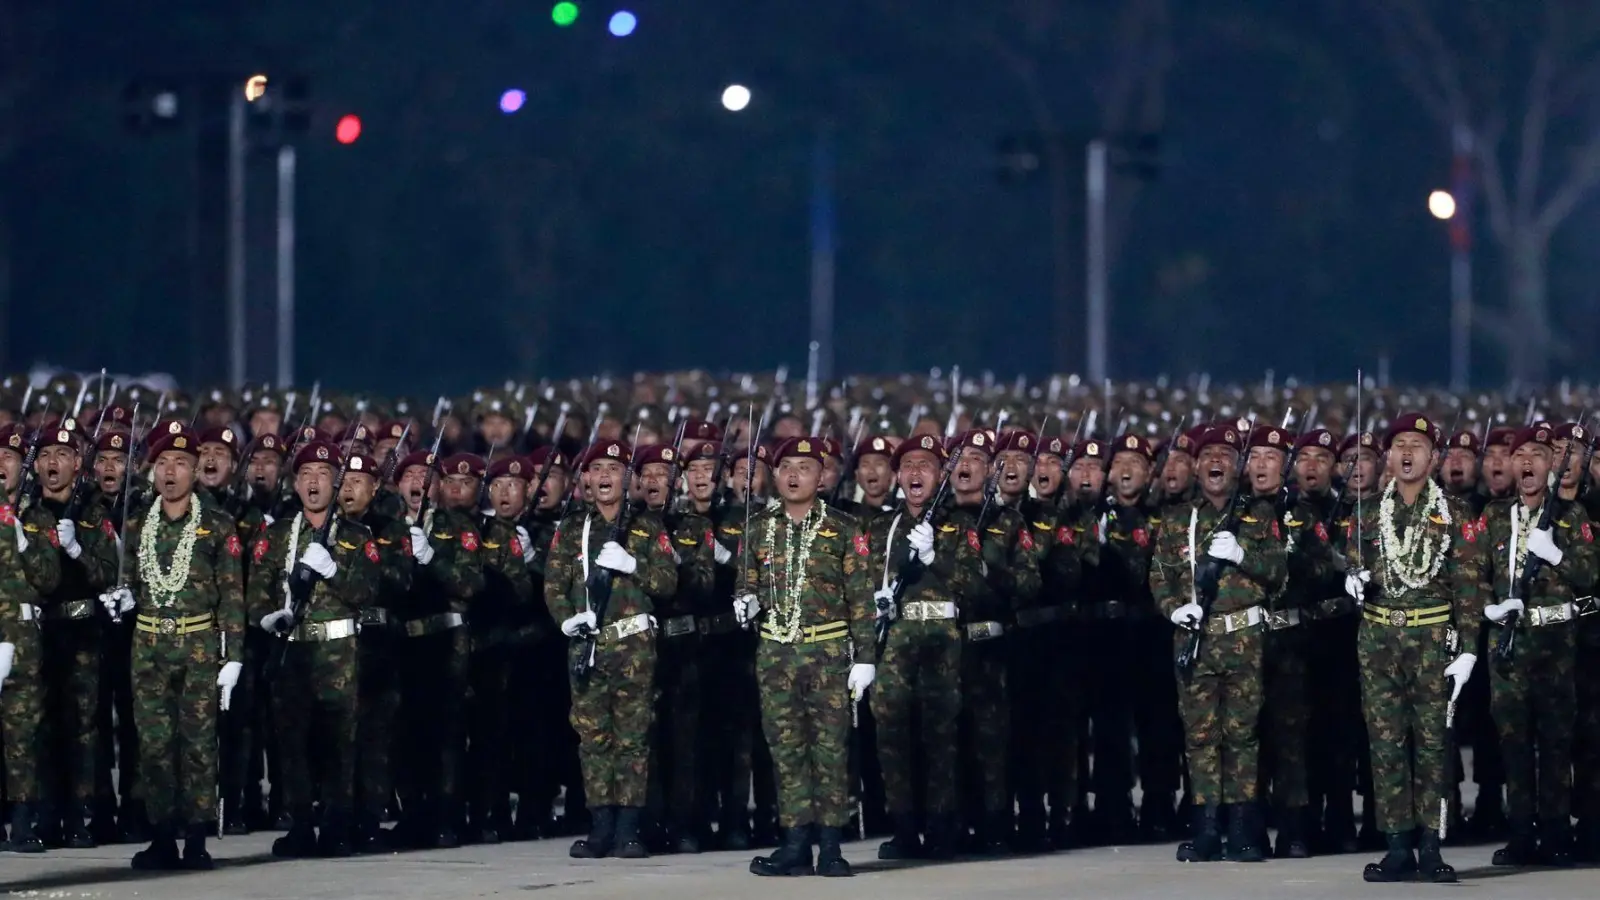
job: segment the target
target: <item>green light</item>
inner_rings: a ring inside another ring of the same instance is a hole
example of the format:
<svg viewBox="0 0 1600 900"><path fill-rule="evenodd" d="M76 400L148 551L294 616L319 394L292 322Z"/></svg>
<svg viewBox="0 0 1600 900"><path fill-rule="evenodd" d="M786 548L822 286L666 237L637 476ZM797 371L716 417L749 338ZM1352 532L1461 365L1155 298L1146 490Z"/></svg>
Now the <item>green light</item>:
<svg viewBox="0 0 1600 900"><path fill-rule="evenodd" d="M560 27L567 27L574 23L580 11L576 3L564 0L554 6L551 15L553 22Z"/></svg>

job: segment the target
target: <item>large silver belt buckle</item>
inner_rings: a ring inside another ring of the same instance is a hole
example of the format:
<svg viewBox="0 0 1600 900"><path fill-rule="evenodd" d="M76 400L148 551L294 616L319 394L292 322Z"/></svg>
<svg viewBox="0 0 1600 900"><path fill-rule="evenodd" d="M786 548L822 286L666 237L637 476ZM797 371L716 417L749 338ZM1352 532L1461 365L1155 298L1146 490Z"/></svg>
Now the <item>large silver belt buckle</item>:
<svg viewBox="0 0 1600 900"><path fill-rule="evenodd" d="M159 633L166 636L171 636L176 635L178 627L176 618L164 617L159 620L157 625Z"/></svg>
<svg viewBox="0 0 1600 900"><path fill-rule="evenodd" d="M1404 627L1407 621L1407 613L1403 610L1396 610L1390 611L1389 618L1389 623L1396 627Z"/></svg>

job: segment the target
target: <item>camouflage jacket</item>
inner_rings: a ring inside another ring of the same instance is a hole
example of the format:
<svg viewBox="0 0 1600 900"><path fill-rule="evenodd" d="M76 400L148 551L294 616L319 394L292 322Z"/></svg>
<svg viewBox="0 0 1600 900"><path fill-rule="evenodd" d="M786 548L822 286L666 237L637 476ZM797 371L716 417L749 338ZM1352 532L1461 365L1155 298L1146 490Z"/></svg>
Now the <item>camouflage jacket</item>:
<svg viewBox="0 0 1600 900"><path fill-rule="evenodd" d="M1122 505L1112 501L1105 507L1104 542L1099 548L1099 581L1104 594L1096 599L1121 601L1130 604L1130 614L1147 618L1157 613L1150 587L1150 568L1155 546L1154 535L1162 521L1155 510L1145 505Z"/></svg>
<svg viewBox="0 0 1600 900"><path fill-rule="evenodd" d="M728 504L723 506L715 515L712 522L714 539L736 555L725 565L714 565L714 581L712 592L713 614L727 612L733 598L740 565L745 521L745 509L743 505Z"/></svg>
<svg viewBox="0 0 1600 900"><path fill-rule="evenodd" d="M45 594L43 600L45 606L68 604L75 601L94 600L98 595L114 586L117 570L116 533L97 508L90 504L85 507L81 518L75 525L81 552L77 559L72 559L63 551L60 555L61 578L56 589ZM44 498L39 505L52 516L58 518L65 513L66 503ZM97 602L91 612L99 609Z"/></svg>
<svg viewBox="0 0 1600 900"><path fill-rule="evenodd" d="M1286 546L1273 503L1258 499L1247 504L1240 513L1235 536L1243 552L1241 564L1223 563L1212 612L1229 613L1260 605L1283 586L1287 575ZM1195 591L1195 573L1208 557L1207 549L1213 534L1221 529L1228 512L1201 498L1163 519L1156 543L1151 574L1151 590L1164 617L1169 617L1180 607L1191 602L1201 602Z"/></svg>
<svg viewBox="0 0 1600 900"><path fill-rule="evenodd" d="M715 614L725 610L725 604L718 603L715 593L716 581L714 549L712 543L715 539L710 521L696 513L672 513L665 518L674 557L677 562L677 586L673 596L663 603L659 611L661 617Z"/></svg>
<svg viewBox="0 0 1600 900"><path fill-rule="evenodd" d="M1552 566L1542 561L1523 601L1527 608L1571 602L1577 597L1591 593L1600 574L1597 570L1600 558L1594 543L1594 527L1581 504L1559 501L1552 509L1551 531L1556 545L1562 552L1561 565ZM1498 500L1491 503L1474 527L1487 547L1485 562L1496 601L1519 595L1520 585L1512 585L1512 505L1521 506L1521 501ZM1523 525L1518 529L1520 546L1515 562L1516 580L1521 581L1530 555L1526 552L1526 533L1538 525L1539 510L1524 511Z"/></svg>
<svg viewBox="0 0 1600 900"><path fill-rule="evenodd" d="M1272 604L1275 609L1315 607L1325 600L1343 595L1344 562L1334 536L1325 523L1332 500L1326 495L1297 494L1293 505L1281 515L1280 520L1286 541L1288 573L1286 583Z"/></svg>
<svg viewBox="0 0 1600 900"><path fill-rule="evenodd" d="M22 609L24 604L36 607L41 605L43 596L57 590L61 582L61 555L55 544L55 519L48 511L36 506L26 509L19 523L13 504L5 503L0 506L0 643L20 643L38 636L38 621L24 621ZM18 553L15 531L21 527L28 542L26 551Z"/></svg>
<svg viewBox="0 0 1600 900"><path fill-rule="evenodd" d="M206 507L202 501L189 570L182 587L174 594L161 594L145 582L140 560L150 553L162 571L167 571L186 528L187 514L176 520L167 519L158 500L127 525L126 575L137 600L136 614L181 617L214 614L224 639L224 661L235 661L241 658L246 620L241 559L243 548L232 521L214 507ZM145 545L144 524L155 516L153 543Z"/></svg>
<svg viewBox="0 0 1600 900"><path fill-rule="evenodd" d="M406 593L397 612L404 619L415 619L448 612L465 614L472 598L483 590L485 582L477 514L471 510L451 510L430 505L425 531L434 553L428 565L413 565L410 591Z"/></svg>
<svg viewBox="0 0 1600 900"><path fill-rule="evenodd" d="M1029 531L1031 543L1019 541L1040 576L1040 587L1030 606L1053 606L1065 603L1071 593L1077 589L1082 569L1081 556L1074 543L1065 542L1061 533L1060 512L1053 503L1025 497L1018 510Z"/></svg>
<svg viewBox="0 0 1600 900"><path fill-rule="evenodd" d="M470 625L475 633L484 633L491 628L509 626L513 621L527 620L526 610L534 601L533 578L523 557L523 546L514 520L494 516L482 522L482 556L485 587L471 603Z"/></svg>
<svg viewBox="0 0 1600 900"><path fill-rule="evenodd" d="M409 544L409 530L404 521L385 515L371 505L359 520L371 532L379 557L379 578L373 598L369 601L369 605L386 609L395 609L410 589L412 583L414 562Z"/></svg>
<svg viewBox="0 0 1600 900"><path fill-rule="evenodd" d="M1462 501L1447 499L1448 521L1428 507L1426 492L1409 508L1395 492L1395 533L1403 539L1408 529L1425 528L1427 545L1444 548L1437 574L1420 587L1411 588L1389 574L1384 560L1380 559L1382 494L1363 499L1360 520L1353 515L1346 526L1345 556L1348 562L1371 571L1371 579L1365 590L1365 604L1393 610L1412 610L1451 605L1457 627L1476 625L1492 592L1487 565L1487 537L1479 533L1476 520Z"/></svg>
<svg viewBox="0 0 1600 900"><path fill-rule="evenodd" d="M934 516L934 561L931 567L919 565L911 569L913 575L902 593L901 602L961 602L981 577L979 548L967 543L960 526L944 520L951 512L945 511ZM912 550L906 536L921 521L907 512L873 520L870 525L858 521L850 552L855 556L854 567L867 587L868 596L895 583L907 569Z"/></svg>
<svg viewBox="0 0 1600 900"><path fill-rule="evenodd" d="M637 569L630 576L614 572L609 602L598 625L602 628L621 619L654 612L659 604L669 603L677 588L678 574L670 540L659 516L646 510L629 516L621 544L636 559ZM544 601L557 625L589 608L587 578L596 571L595 561L613 531L613 523L606 520L596 507L591 506L569 515L554 532L545 574ZM587 557L583 553L587 533Z"/></svg>
<svg viewBox="0 0 1600 900"><path fill-rule="evenodd" d="M358 521L336 518L327 550L338 568L331 580L315 579L301 623L329 622L353 617L376 596L380 575L380 556L370 530ZM269 613L288 607L288 578L300 558L316 536L316 528L296 514L274 523L253 544L246 596L247 621L254 625ZM294 548L288 546L295 521L302 521L300 532Z"/></svg>
<svg viewBox="0 0 1600 900"><path fill-rule="evenodd" d="M1010 623L1016 609L1030 605L1037 599L1040 587L1040 574L1034 554L1032 530L1017 510L992 504L983 522L978 521L982 503L954 506L947 521L961 529L963 542L977 550L980 558L979 577L966 583L959 595L963 621L971 622L992 620Z"/></svg>
<svg viewBox="0 0 1600 900"><path fill-rule="evenodd" d="M770 635L792 611L801 629L843 622L847 625L853 660L873 660L875 651L873 592L880 586L874 577L879 570L869 570L871 554L868 537L850 516L828 507L818 525L805 567L803 588L798 598L785 597L791 543L798 540L803 528L789 521L781 504L764 509L751 519L751 533L745 536L751 545L750 566L742 569L735 586L735 596L755 595L761 605L761 625L763 636ZM941 555L936 548L935 567Z"/></svg>

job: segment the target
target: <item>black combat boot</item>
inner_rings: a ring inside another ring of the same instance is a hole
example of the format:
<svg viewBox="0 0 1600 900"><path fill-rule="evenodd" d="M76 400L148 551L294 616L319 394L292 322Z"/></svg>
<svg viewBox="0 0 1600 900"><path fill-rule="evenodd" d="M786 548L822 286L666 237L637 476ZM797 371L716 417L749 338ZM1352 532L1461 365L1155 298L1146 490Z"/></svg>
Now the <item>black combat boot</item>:
<svg viewBox="0 0 1600 900"><path fill-rule="evenodd" d="M1418 865L1413 850L1413 832L1392 832L1386 835L1388 852L1379 862L1369 864L1365 867L1363 875L1365 881L1375 883L1388 883L1409 880L1417 873Z"/></svg>
<svg viewBox="0 0 1600 900"><path fill-rule="evenodd" d="M435 823L435 830L433 836L433 846L440 849L453 849L461 846L460 830L463 817L463 808L460 800L453 796L446 795L441 799L438 818Z"/></svg>
<svg viewBox="0 0 1600 900"><path fill-rule="evenodd" d="M814 874L811 844L811 825L794 826L786 830L784 841L774 853L765 857L756 857L750 865L750 873L760 876L801 876Z"/></svg>
<svg viewBox="0 0 1600 900"><path fill-rule="evenodd" d="M1145 795L1141 803L1139 822L1141 837L1144 841L1151 843L1167 843L1176 836L1176 823L1175 812L1171 795L1160 792L1154 792Z"/></svg>
<svg viewBox="0 0 1600 900"><path fill-rule="evenodd" d="M882 843L878 851L878 859L883 860L907 860L920 858L922 851L915 814L895 812L892 816L894 833L891 839Z"/></svg>
<svg viewBox="0 0 1600 900"><path fill-rule="evenodd" d="M93 816L90 826L90 834L97 845L114 844L120 842L120 834L117 827L116 814L117 805L115 798L96 798L93 808Z"/></svg>
<svg viewBox="0 0 1600 900"><path fill-rule="evenodd" d="M819 827L819 846L816 864L816 874L825 877L850 877L854 874L850 866L843 856L841 847L842 837L842 829L837 826L824 826Z"/></svg>
<svg viewBox="0 0 1600 900"><path fill-rule="evenodd" d="M1080 846L1077 840L1074 824L1069 814L1069 808L1062 806L1052 806L1049 812L1045 850L1065 851Z"/></svg>
<svg viewBox="0 0 1600 900"><path fill-rule="evenodd" d="M597 859L610 856L616 834L616 807L604 806L591 808L591 826L588 836L575 841L569 852L569 857L581 859Z"/></svg>
<svg viewBox="0 0 1600 900"><path fill-rule="evenodd" d="M1346 854L1358 852L1360 848L1354 823L1353 795L1347 794L1341 796L1329 796L1327 804L1321 853Z"/></svg>
<svg viewBox="0 0 1600 900"><path fill-rule="evenodd" d="M1495 784L1480 784L1473 816L1470 821L1470 829L1473 836L1481 841L1495 841L1506 837L1511 830L1511 824L1508 820L1504 810L1502 786Z"/></svg>
<svg viewBox="0 0 1600 900"><path fill-rule="evenodd" d="M206 848L207 838L214 826L208 823L190 823L185 830L185 840L181 863L183 869L194 871L207 871L215 868L215 863Z"/></svg>
<svg viewBox="0 0 1600 900"><path fill-rule="evenodd" d="M11 827L11 836L9 841L3 845L12 852L23 853L45 853L45 844L35 831L33 808L27 802L17 801L12 804Z"/></svg>
<svg viewBox="0 0 1600 900"><path fill-rule="evenodd" d="M150 842L154 837L146 806L141 799L124 799L117 819L120 830L120 842L134 844Z"/></svg>
<svg viewBox="0 0 1600 900"><path fill-rule="evenodd" d="M1180 844L1176 856L1178 862L1213 862L1223 859L1223 845L1220 820L1220 808L1216 803L1192 806L1193 829L1194 837Z"/></svg>
<svg viewBox="0 0 1600 900"><path fill-rule="evenodd" d="M650 854L640 835L640 826L641 808L628 806L617 808L616 819L616 832L615 845L617 858L638 859L648 858Z"/></svg>
<svg viewBox="0 0 1600 900"><path fill-rule="evenodd" d="M281 858L307 858L317 855L317 836L308 816L296 817L285 835L275 840L272 845L271 852L273 856Z"/></svg>
<svg viewBox="0 0 1600 900"><path fill-rule="evenodd" d="M1507 845L1495 851L1492 857L1492 864L1496 866L1509 867L1522 867L1537 864L1537 846L1533 822L1519 819L1512 822L1510 828L1511 836Z"/></svg>
<svg viewBox="0 0 1600 900"><path fill-rule="evenodd" d="M964 832L960 830L958 823L959 819L955 813L937 813L928 815L928 822L923 845L923 857L932 860L947 860L954 859L959 849L959 840Z"/></svg>
<svg viewBox="0 0 1600 900"><path fill-rule="evenodd" d="M1418 873L1422 881L1438 884L1457 883L1456 871L1442 860L1441 843L1442 838L1437 830L1424 828L1421 832L1418 856Z"/></svg>
<svg viewBox="0 0 1600 900"><path fill-rule="evenodd" d="M1569 867L1574 865L1574 841L1572 828L1564 822L1541 827L1538 859L1544 865L1558 867Z"/></svg>
<svg viewBox="0 0 1600 900"><path fill-rule="evenodd" d="M1012 846L1017 853L1032 854L1044 852L1047 846L1046 825L1046 815L1042 797L1034 797L1019 804L1017 820L1017 832Z"/></svg>
<svg viewBox="0 0 1600 900"><path fill-rule="evenodd" d="M66 819L63 830L63 841L65 846L72 849L90 849L98 846L86 822L93 814L88 802L76 802L68 805Z"/></svg>
<svg viewBox="0 0 1600 900"><path fill-rule="evenodd" d="M143 871L163 871L178 870L182 868L182 862L176 842L176 830L174 824L170 822L155 823L149 830L153 837L148 848L134 854L131 865L133 869Z"/></svg>
<svg viewBox="0 0 1600 900"><path fill-rule="evenodd" d="M1574 860L1580 863L1591 863L1600 862L1600 815L1589 813L1579 820L1576 832Z"/></svg>
<svg viewBox="0 0 1600 900"><path fill-rule="evenodd" d="M1266 849L1260 839L1261 829L1256 813L1256 805L1250 802L1231 804L1229 811L1227 857L1228 861L1252 863L1265 861Z"/></svg>
<svg viewBox="0 0 1600 900"><path fill-rule="evenodd" d="M353 852L351 841L350 817L345 811L334 809L325 814L319 831L317 843L317 852L319 856L330 858L342 858L351 856Z"/></svg>
<svg viewBox="0 0 1600 900"><path fill-rule="evenodd" d="M751 842L748 813L744 807L741 805L724 815L718 830L718 842L722 850L743 851L750 849Z"/></svg>
<svg viewBox="0 0 1600 900"><path fill-rule="evenodd" d="M380 827L378 815L370 812L364 812L358 817L352 851L359 854L373 854L382 852L387 849L383 831Z"/></svg>
<svg viewBox="0 0 1600 900"><path fill-rule="evenodd" d="M1013 831L1012 815L1005 811L992 811L985 814L982 828L979 832L980 838L979 853L989 856L998 856L1008 854Z"/></svg>
<svg viewBox="0 0 1600 900"><path fill-rule="evenodd" d="M702 850L697 827L692 817L681 817L673 829L676 836L672 849L679 854L699 854Z"/></svg>
<svg viewBox="0 0 1600 900"><path fill-rule="evenodd" d="M1310 844L1306 836L1305 824L1309 818L1305 807L1296 807L1283 810L1279 815L1277 843L1274 854L1276 858L1306 859L1311 856Z"/></svg>

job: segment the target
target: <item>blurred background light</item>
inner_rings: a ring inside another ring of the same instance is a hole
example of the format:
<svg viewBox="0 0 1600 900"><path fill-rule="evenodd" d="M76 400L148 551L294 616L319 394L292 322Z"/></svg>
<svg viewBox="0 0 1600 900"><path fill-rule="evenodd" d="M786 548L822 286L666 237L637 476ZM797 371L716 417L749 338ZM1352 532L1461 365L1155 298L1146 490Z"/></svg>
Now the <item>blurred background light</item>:
<svg viewBox="0 0 1600 900"><path fill-rule="evenodd" d="M624 37L632 34L637 26L637 17L629 11L618 11L611 16L608 26L609 30L613 36Z"/></svg>
<svg viewBox="0 0 1600 900"><path fill-rule="evenodd" d="M526 100L526 93L522 90L513 88L505 91L501 96L499 102L499 109L506 114L511 114L521 110Z"/></svg>
<svg viewBox="0 0 1600 900"><path fill-rule="evenodd" d="M553 7L551 15L552 20L557 26L564 27L572 25L578 17L580 7L575 3L564 0Z"/></svg>
<svg viewBox="0 0 1600 900"><path fill-rule="evenodd" d="M721 96L721 102L727 110L737 112L743 110L749 105L751 98L751 93L747 87L737 84L727 86Z"/></svg>

